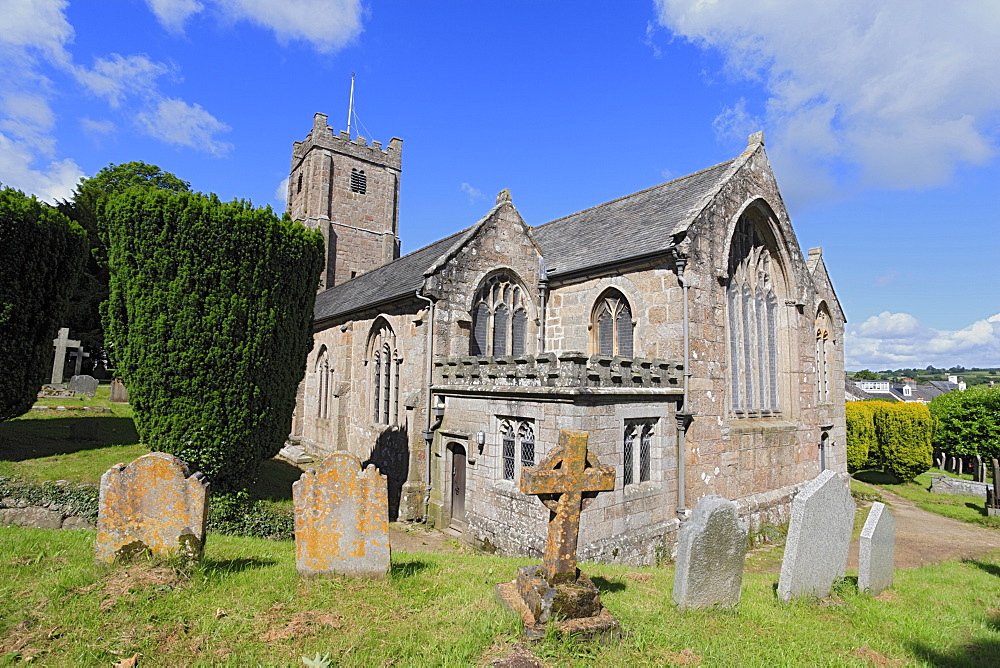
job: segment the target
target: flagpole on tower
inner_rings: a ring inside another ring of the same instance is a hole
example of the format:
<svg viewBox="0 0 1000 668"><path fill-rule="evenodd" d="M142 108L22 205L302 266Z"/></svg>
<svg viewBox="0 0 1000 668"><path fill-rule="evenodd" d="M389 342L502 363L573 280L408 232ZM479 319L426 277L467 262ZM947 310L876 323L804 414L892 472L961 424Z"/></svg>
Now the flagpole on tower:
<svg viewBox="0 0 1000 668"><path fill-rule="evenodd" d="M354 84L355 74L353 71L351 74L351 84L349 104L348 118L347 123L347 129L348 135L350 138L351 130L351 123L353 116L354 92Z"/></svg>

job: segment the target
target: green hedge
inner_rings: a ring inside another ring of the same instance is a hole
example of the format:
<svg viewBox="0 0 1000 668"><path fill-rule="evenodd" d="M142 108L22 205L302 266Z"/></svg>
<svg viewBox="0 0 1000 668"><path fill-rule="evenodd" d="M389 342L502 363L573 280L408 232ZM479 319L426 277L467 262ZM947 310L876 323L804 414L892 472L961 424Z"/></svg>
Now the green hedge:
<svg viewBox="0 0 1000 668"><path fill-rule="evenodd" d="M322 235L286 218L280 219L268 209L255 209L245 202L222 203L214 196L136 188L110 198L100 214L109 240L110 296L104 307L106 338L118 363L117 371L129 389L138 434L151 449L172 453L209 477L216 493L240 490L257 478L261 461L275 456L288 434L297 386L304 374L306 356L311 346L312 311L323 252Z"/></svg>
<svg viewBox="0 0 1000 668"><path fill-rule="evenodd" d="M902 480L911 481L918 475L928 470L933 465L932 456L933 419L926 404L904 403L871 402L874 407L874 425L878 443L878 452L875 460L883 470L891 473Z"/></svg>
<svg viewBox="0 0 1000 668"><path fill-rule="evenodd" d="M870 454L877 451L878 443L876 437L874 423L874 411L873 402L861 401L851 401L846 403L847 466L849 471L852 472L863 469L867 466Z"/></svg>
<svg viewBox="0 0 1000 668"><path fill-rule="evenodd" d="M86 259L87 237L83 229L53 208L10 188L1 188L0 193L0 248L4 254L0 266L0 359L5 361L0 380L0 422L23 414L29 410L43 384L49 381L53 362L53 340L61 326L68 299Z"/></svg>

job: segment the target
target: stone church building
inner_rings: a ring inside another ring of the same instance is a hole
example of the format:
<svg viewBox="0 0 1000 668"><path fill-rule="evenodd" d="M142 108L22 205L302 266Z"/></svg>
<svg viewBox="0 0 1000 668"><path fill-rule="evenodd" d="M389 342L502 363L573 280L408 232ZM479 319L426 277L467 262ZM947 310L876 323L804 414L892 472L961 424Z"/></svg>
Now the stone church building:
<svg viewBox="0 0 1000 668"><path fill-rule="evenodd" d="M556 444L561 428L588 431L590 453L616 470L615 489L590 499L581 517L580 558L643 564L669 554L680 522L701 496L716 493L737 502L744 517L757 524L783 520L795 492L825 468L846 471L843 366L844 315L817 247L802 255L758 132L739 156L704 170L543 224L523 220L507 190L481 219L465 229L400 258L398 207L402 142L394 137L386 146L328 128L326 115L316 114L311 132L294 145L287 206L292 217L324 232L328 256L315 306L314 345L299 392L291 437L316 456L343 449L377 465L389 478L391 516L461 531L472 541L507 554L539 554L544 549L548 511L538 499L521 494L518 485L522 469L540 462Z"/></svg>

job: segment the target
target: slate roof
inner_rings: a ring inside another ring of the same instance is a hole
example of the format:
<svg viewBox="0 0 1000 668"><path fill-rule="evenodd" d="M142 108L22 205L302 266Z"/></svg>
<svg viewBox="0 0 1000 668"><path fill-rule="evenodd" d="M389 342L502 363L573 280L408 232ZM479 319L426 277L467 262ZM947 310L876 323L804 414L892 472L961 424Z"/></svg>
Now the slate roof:
<svg viewBox="0 0 1000 668"><path fill-rule="evenodd" d="M665 250L670 247L673 235L684 230L698 212L703 198L718 188L734 161L728 161L693 174L620 198L533 228L532 233L543 251L549 276L561 274L617 262Z"/></svg>
<svg viewBox="0 0 1000 668"><path fill-rule="evenodd" d="M425 271L441 256L446 253L466 230L463 230L397 259L389 263L329 289L317 295L314 310L314 320L318 321L373 305L409 294L414 294L422 285Z"/></svg>
<svg viewBox="0 0 1000 668"><path fill-rule="evenodd" d="M548 275L552 276L623 261L663 251L670 247L675 234L685 230L704 204L704 199L720 187L734 161L728 161L698 172L582 211L530 229L544 256ZM425 272L453 247L472 228L467 228L339 285L333 287L317 295L313 320L319 321L414 293L422 286Z"/></svg>

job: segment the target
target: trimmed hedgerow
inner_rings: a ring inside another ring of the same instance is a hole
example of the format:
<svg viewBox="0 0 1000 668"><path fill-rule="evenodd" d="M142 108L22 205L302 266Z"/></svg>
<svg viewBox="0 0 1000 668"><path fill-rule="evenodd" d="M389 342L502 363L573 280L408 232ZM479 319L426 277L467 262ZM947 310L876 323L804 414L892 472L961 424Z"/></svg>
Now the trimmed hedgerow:
<svg viewBox="0 0 1000 668"><path fill-rule="evenodd" d="M874 424L878 445L876 457L872 458L886 471L905 481L913 480L916 476L928 470L932 465L932 455L933 419L927 406L923 404L909 403L892 404L885 402L870 402L874 408Z"/></svg>
<svg viewBox="0 0 1000 668"><path fill-rule="evenodd" d="M859 401L850 401L846 405L847 467L850 472L864 469L868 464L870 453L877 452L877 442L874 423L874 413L873 402Z"/></svg>
<svg viewBox="0 0 1000 668"><path fill-rule="evenodd" d="M52 341L57 333L71 293L86 259L87 237L82 228L52 207L11 188L0 188L0 243L4 256L0 266L0 358L6 361L0 380L0 422L28 412L43 382L47 382L53 359Z"/></svg>
<svg viewBox="0 0 1000 668"><path fill-rule="evenodd" d="M289 430L296 388L304 373L306 356L311 346L312 311L323 251L322 234L243 201L222 203L213 195L134 189L110 198L100 213L109 240L110 296L104 307L105 328L120 375L129 390L138 434L150 448L174 454L209 477L216 493L242 489L258 477L260 462L277 454Z"/></svg>

